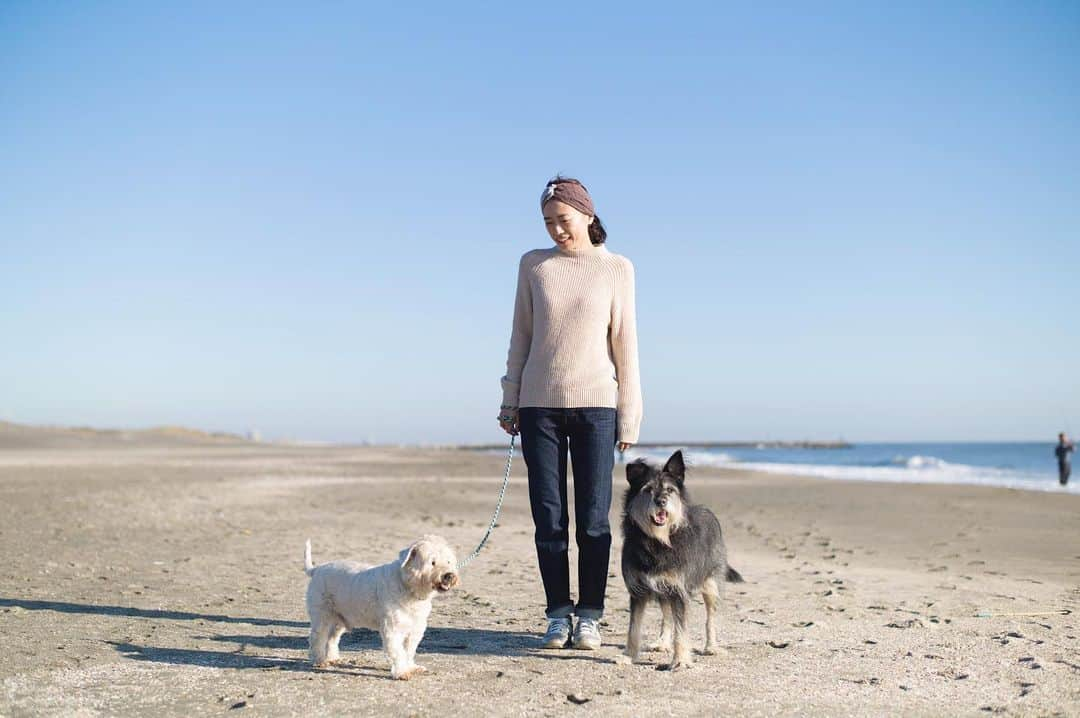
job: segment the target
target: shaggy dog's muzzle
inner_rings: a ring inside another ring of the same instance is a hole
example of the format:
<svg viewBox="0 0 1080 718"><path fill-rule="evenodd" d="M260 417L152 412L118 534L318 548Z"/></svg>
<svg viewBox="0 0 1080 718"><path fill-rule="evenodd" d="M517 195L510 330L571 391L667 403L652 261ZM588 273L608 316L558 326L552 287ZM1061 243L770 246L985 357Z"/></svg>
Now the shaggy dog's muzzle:
<svg viewBox="0 0 1080 718"><path fill-rule="evenodd" d="M663 526L667 523L669 516L667 509L667 499L661 499L656 501L655 501L649 516L652 522L657 526Z"/></svg>

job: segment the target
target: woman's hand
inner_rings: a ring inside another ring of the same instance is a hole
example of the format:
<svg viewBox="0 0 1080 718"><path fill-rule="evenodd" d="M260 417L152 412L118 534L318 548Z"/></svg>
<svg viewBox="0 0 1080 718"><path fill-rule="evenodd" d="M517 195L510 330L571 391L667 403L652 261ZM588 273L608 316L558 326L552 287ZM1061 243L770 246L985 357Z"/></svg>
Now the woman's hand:
<svg viewBox="0 0 1080 718"><path fill-rule="evenodd" d="M518 435L519 431L519 414L517 408L502 406L498 416L499 427L512 436Z"/></svg>
<svg viewBox="0 0 1080 718"><path fill-rule="evenodd" d="M625 451L629 448L633 446L633 444L629 442L618 442L617 447L620 453Z"/></svg>

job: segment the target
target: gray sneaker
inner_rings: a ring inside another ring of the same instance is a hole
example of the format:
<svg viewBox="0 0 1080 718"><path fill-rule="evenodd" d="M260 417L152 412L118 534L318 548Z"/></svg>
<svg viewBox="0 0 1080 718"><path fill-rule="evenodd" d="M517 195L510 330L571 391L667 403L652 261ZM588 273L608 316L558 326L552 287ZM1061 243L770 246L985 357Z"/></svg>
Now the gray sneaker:
<svg viewBox="0 0 1080 718"><path fill-rule="evenodd" d="M569 643L571 631L571 620L568 616L561 618L553 618L549 619L548 626L542 641L541 647L547 649L560 649L565 647Z"/></svg>
<svg viewBox="0 0 1080 718"><path fill-rule="evenodd" d="M585 650L596 650L600 648L602 643L599 628L599 619L579 618L575 627L572 644L574 648Z"/></svg>

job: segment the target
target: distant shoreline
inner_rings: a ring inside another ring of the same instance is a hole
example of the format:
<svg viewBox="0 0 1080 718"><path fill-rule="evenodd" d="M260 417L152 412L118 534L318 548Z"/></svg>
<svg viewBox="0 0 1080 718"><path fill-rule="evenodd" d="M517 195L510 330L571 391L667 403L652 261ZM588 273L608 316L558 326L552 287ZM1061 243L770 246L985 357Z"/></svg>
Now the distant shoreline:
<svg viewBox="0 0 1080 718"><path fill-rule="evenodd" d="M673 441L669 442L646 442L633 444L635 449L645 449L671 447L698 448L772 448L795 449L848 449L853 448L853 444L843 441L708 441L686 442ZM454 448L463 450L486 451L506 448L504 443L498 444L468 444L458 445Z"/></svg>

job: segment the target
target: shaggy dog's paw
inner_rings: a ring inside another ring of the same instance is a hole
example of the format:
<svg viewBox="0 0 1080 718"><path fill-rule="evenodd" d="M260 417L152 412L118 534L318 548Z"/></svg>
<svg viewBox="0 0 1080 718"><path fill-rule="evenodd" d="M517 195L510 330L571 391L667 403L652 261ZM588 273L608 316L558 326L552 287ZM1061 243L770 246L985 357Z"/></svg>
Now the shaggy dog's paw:
<svg viewBox="0 0 1080 718"><path fill-rule="evenodd" d="M687 669L691 667L692 663L688 661L672 661L671 663L659 665L656 670L663 671L678 671Z"/></svg>
<svg viewBox="0 0 1080 718"><path fill-rule="evenodd" d="M711 656L722 655L726 653L726 649L722 647L713 645L714 646L708 646L708 645L698 651L698 655Z"/></svg>
<svg viewBox="0 0 1080 718"><path fill-rule="evenodd" d="M619 653L613 659L613 663L620 665L640 665L648 662L640 656L631 656L625 653Z"/></svg>

